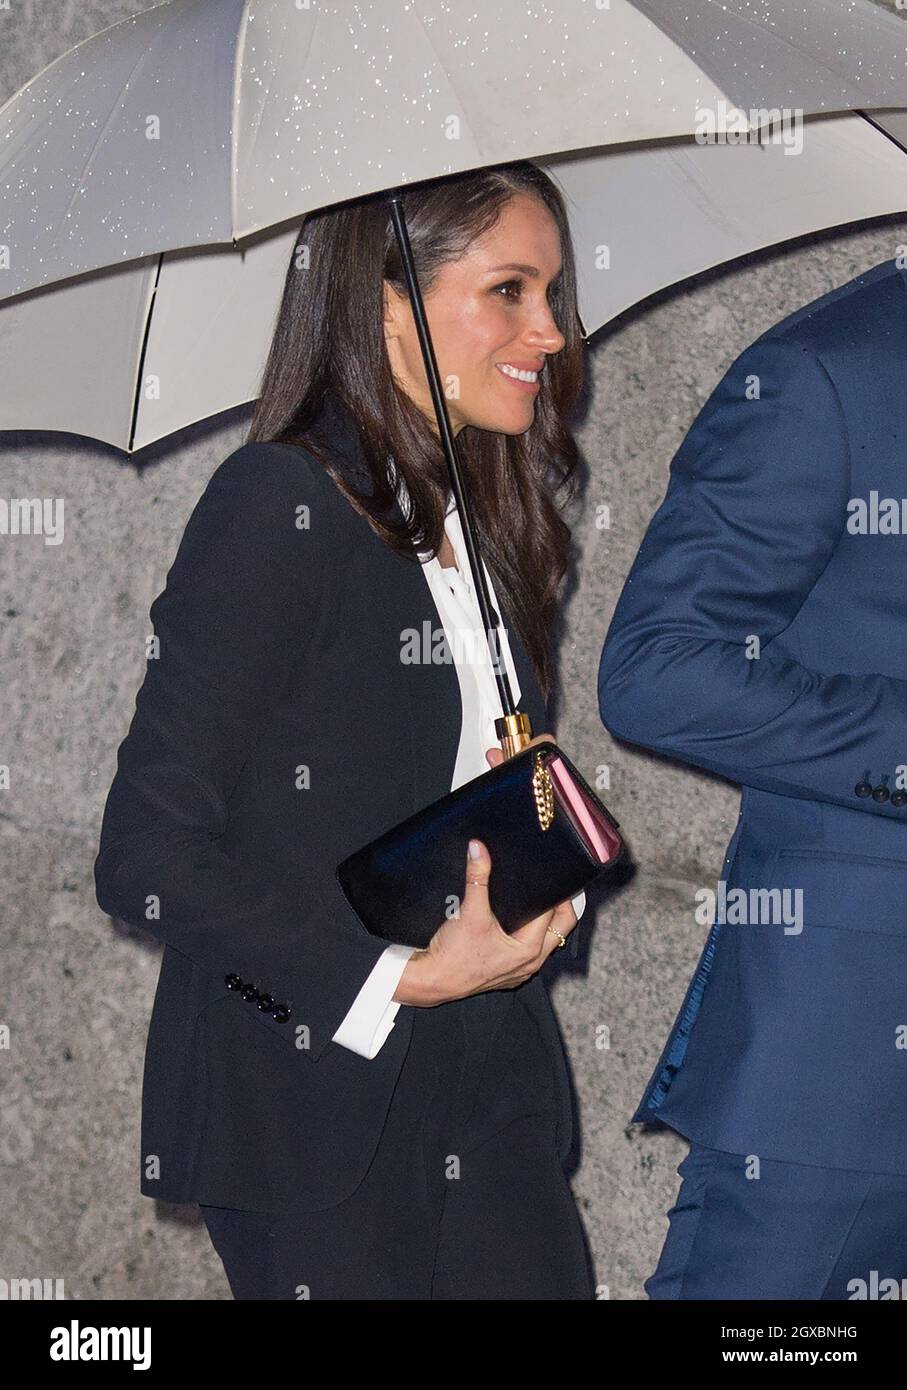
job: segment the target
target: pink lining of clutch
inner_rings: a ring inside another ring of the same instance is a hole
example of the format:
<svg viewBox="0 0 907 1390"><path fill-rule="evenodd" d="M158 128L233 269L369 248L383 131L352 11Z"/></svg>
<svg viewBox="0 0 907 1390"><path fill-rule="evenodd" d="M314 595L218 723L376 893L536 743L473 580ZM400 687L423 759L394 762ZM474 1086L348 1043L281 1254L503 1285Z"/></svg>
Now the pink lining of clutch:
<svg viewBox="0 0 907 1390"><path fill-rule="evenodd" d="M598 808L588 801L582 789L576 785L560 758L552 757L545 762L551 776L555 794L564 811L586 844L590 852L602 864L606 864L617 855L619 848L619 838L611 825L602 815Z"/></svg>

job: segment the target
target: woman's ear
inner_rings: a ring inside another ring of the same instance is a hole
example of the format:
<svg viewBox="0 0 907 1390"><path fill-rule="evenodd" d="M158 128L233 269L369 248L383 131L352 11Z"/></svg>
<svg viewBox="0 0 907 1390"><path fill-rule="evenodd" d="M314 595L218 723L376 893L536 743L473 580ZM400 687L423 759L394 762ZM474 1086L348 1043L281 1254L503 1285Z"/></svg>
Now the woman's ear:
<svg viewBox="0 0 907 1390"><path fill-rule="evenodd" d="M402 326L401 322L402 306L407 302L405 297L399 295L389 281L385 279L383 283L384 318L384 328L386 337L395 338L399 336Z"/></svg>

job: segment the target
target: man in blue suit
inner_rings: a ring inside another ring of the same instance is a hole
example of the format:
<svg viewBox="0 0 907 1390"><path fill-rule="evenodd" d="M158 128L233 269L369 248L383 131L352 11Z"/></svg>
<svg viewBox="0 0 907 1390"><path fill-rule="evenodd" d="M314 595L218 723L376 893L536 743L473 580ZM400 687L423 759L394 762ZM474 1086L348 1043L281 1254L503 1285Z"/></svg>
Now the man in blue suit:
<svg viewBox="0 0 907 1390"><path fill-rule="evenodd" d="M728 848L715 917L693 979L633 1120L664 1123L692 1141L659 1267L644 1287L651 1298L842 1299L907 1295L907 275L891 260L789 315L738 356L703 407L671 464L669 486L634 562L605 640L598 677L600 718L614 735L742 783L740 819Z"/></svg>

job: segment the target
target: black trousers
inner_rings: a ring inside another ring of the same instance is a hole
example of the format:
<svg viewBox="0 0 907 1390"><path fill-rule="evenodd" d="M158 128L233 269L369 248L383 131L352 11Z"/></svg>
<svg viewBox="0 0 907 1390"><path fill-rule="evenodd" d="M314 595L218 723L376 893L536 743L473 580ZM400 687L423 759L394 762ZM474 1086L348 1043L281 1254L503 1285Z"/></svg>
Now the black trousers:
<svg viewBox="0 0 907 1390"><path fill-rule="evenodd" d="M585 1235L567 1177L555 1149L556 1116L551 1061L535 1023L513 991L502 1019L499 1004L486 995L414 1012L412 1041L397 1083L374 1160L358 1189L342 1202L322 1211L256 1212L201 1205L202 1216L236 1299L464 1300L595 1299L594 1276Z"/></svg>

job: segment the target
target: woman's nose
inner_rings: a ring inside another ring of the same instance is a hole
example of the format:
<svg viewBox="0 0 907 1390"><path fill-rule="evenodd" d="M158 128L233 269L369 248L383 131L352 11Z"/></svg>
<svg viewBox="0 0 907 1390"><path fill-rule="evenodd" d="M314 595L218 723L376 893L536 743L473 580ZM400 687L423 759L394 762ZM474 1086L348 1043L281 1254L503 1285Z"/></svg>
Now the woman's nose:
<svg viewBox="0 0 907 1390"><path fill-rule="evenodd" d="M535 350L542 350L549 354L555 353L563 349L566 341L565 337L558 327L552 315L549 311L547 318L529 328L526 339L527 345L531 344Z"/></svg>

